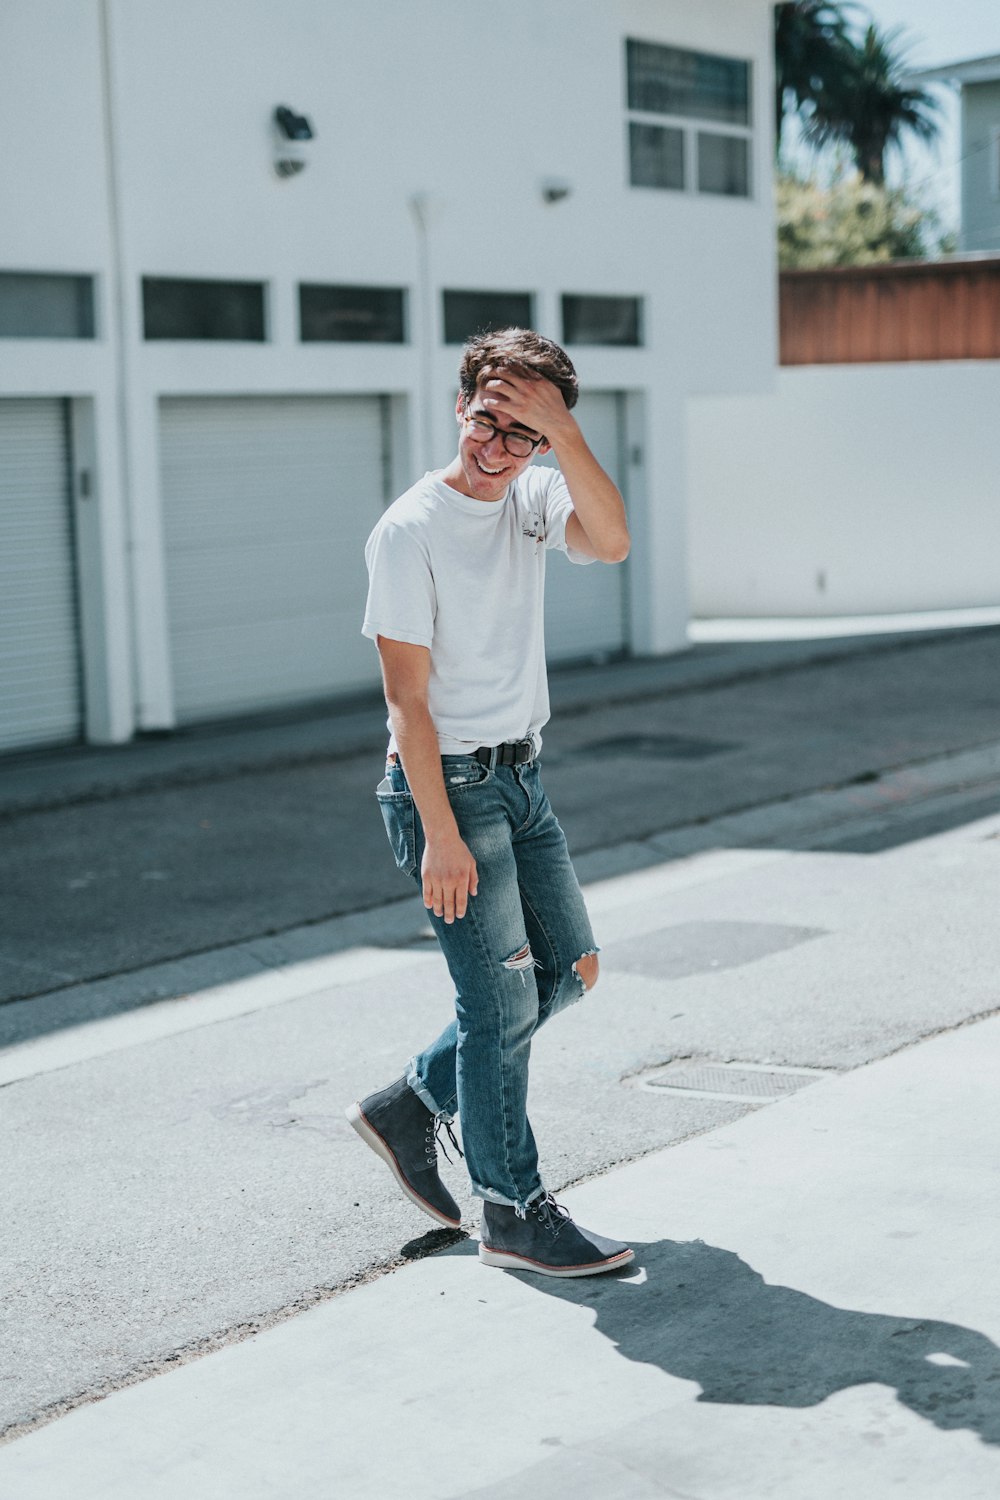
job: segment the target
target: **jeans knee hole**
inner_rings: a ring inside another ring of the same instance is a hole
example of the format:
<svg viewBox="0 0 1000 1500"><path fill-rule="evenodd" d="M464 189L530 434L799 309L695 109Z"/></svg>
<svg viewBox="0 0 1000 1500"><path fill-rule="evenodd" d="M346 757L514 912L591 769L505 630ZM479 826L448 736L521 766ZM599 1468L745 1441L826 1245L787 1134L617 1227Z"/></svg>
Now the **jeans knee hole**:
<svg viewBox="0 0 1000 1500"><path fill-rule="evenodd" d="M595 952L590 952L582 955L573 965L573 972L580 985L580 990L582 994L592 989L596 983L599 976L599 962Z"/></svg>
<svg viewBox="0 0 1000 1500"><path fill-rule="evenodd" d="M526 984L525 973L537 967L537 962L531 952L530 945L525 943L522 947L503 961L503 967L508 971L521 973L522 984Z"/></svg>

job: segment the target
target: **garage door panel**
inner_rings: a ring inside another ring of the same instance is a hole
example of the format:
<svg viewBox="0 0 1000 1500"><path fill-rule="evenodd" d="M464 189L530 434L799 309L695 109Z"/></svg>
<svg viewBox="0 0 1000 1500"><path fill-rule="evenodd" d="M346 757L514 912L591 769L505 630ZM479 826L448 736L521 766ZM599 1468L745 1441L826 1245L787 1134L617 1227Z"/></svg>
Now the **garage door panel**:
<svg viewBox="0 0 1000 1500"><path fill-rule="evenodd" d="M229 554L217 547L208 555L193 554L185 571L185 579L172 590L172 604L177 610L177 631L183 633L186 617L200 624L258 620L267 617L283 618L289 615L321 615L330 609L331 572L337 564L319 543L304 549L297 545L268 548L263 556L259 549L238 549Z"/></svg>
<svg viewBox="0 0 1000 1500"><path fill-rule="evenodd" d="M214 546L228 549L234 541L269 546L276 540L276 521L284 531L302 539L329 540L331 523L339 522L338 533L347 540L359 536L363 546L362 526L343 514L346 496L358 491L365 495L378 473L356 477L341 471L320 486L315 474L285 475L281 485L275 484L268 494L250 504L244 491L227 491L232 476L226 475L226 485L214 486L215 515L188 518L186 530L172 522L169 544L175 554ZM173 475L172 481L207 493L213 490L213 476L207 470L196 476ZM312 488L312 504L307 508L300 493L292 500L293 490ZM253 458L246 454L242 461L253 468ZM234 533L234 522L240 529Z"/></svg>
<svg viewBox="0 0 1000 1500"><path fill-rule="evenodd" d="M267 706L272 708L327 696L330 682L337 681L339 691L359 690L371 684L371 651L359 654L353 673L336 644L329 640L328 616L261 622L256 625L191 632L187 640L193 651L182 656L174 681L178 699L185 702L189 716L207 718L244 708L248 712L260 707L260 685L262 679L281 684L268 692ZM230 663L226 703L220 707L218 696L205 672L184 667L200 653L210 653Z"/></svg>
<svg viewBox="0 0 1000 1500"><path fill-rule="evenodd" d="M378 397L217 398L163 401L161 415L164 527L175 702L179 719L202 718L307 700L378 684L377 657L360 633L367 583L363 552L365 540L382 512L383 411Z"/></svg>
<svg viewBox="0 0 1000 1500"><path fill-rule="evenodd" d="M69 742L78 738L83 727L75 552L69 480L69 441L66 403L56 399L17 399L0 400L0 697L0 749L9 750Z"/></svg>
<svg viewBox="0 0 1000 1500"><path fill-rule="evenodd" d="M269 541L280 535L282 527L295 534L329 538L331 522L343 533L362 533L363 520L344 500L353 488L365 496L376 489L381 509L380 470L381 412L377 398L338 397L179 401L163 402L163 492L171 501L165 520L171 552L216 545L227 547L238 539ZM194 500L199 494L212 503L202 508Z"/></svg>
<svg viewBox="0 0 1000 1500"><path fill-rule="evenodd" d="M550 663L615 654L627 648L626 601L626 565L574 564L562 554L551 550L546 558L546 656ZM599 462L619 485L623 485L621 423L622 398L614 392L582 393L575 411L586 439ZM538 462L556 468L553 454Z"/></svg>

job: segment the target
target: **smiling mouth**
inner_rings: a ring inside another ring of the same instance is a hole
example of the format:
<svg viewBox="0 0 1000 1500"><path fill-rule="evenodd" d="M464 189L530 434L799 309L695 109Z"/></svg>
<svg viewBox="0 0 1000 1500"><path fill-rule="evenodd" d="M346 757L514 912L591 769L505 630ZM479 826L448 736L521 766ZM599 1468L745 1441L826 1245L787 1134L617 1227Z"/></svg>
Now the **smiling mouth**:
<svg viewBox="0 0 1000 1500"><path fill-rule="evenodd" d="M476 465L483 474L488 477L497 477L507 471L508 465L503 465L496 469L491 469L487 467L475 458Z"/></svg>

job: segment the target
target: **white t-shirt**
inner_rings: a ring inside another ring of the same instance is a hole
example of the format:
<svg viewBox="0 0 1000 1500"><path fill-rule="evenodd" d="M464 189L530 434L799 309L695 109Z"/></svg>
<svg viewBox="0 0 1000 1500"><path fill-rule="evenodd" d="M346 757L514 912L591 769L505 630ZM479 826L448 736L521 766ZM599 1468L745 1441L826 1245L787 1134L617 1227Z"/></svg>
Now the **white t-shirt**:
<svg viewBox="0 0 1000 1500"><path fill-rule="evenodd" d="M458 493L435 472L428 473L389 507L370 535L365 551L370 583L363 633L374 640L379 635L431 649L428 703L443 755L532 737L540 748L540 729L550 717L543 635L545 551L554 546L578 564L594 560L566 546L565 527L573 502L559 470L531 466L518 476L500 502L481 501Z"/></svg>

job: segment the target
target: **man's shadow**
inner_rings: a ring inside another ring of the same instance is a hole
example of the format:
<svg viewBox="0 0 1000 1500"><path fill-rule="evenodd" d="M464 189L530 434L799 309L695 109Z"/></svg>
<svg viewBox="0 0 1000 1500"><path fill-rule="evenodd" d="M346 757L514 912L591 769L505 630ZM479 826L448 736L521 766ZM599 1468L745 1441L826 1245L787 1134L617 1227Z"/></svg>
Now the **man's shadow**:
<svg viewBox="0 0 1000 1500"><path fill-rule="evenodd" d="M984 1335L959 1325L913 1317L897 1317L834 1307L799 1291L768 1283L736 1254L698 1241L679 1243L667 1240L636 1246L636 1263L625 1273L585 1279L557 1279L514 1272L527 1287L594 1309L597 1327L627 1358L655 1365L670 1374L700 1385L699 1402L803 1408L818 1404L837 1391L869 1382L894 1388L901 1403L942 1430L971 1429L986 1443L1000 1443L1000 1348Z"/></svg>

